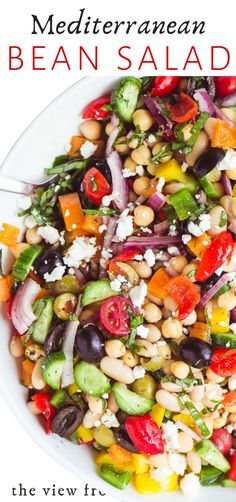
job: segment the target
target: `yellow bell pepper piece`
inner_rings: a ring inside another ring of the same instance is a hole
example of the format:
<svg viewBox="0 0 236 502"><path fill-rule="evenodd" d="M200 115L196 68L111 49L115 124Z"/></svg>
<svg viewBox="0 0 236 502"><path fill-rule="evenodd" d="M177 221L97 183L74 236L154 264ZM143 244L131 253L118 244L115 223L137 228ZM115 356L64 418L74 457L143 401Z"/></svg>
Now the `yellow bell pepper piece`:
<svg viewBox="0 0 236 502"><path fill-rule="evenodd" d="M160 427L162 423L164 416L165 412L165 408L164 408L159 404L155 404L153 407L151 412L150 413L151 416L158 426Z"/></svg>
<svg viewBox="0 0 236 502"><path fill-rule="evenodd" d="M142 474L148 471L149 469L149 464L147 459L144 455L138 454L133 454L133 461L134 469L136 474Z"/></svg>
<svg viewBox="0 0 236 502"><path fill-rule="evenodd" d="M77 428L77 433L80 439L81 437L82 441L86 443L91 441L95 438L94 437L93 429L87 429L82 423L78 429Z"/></svg>
<svg viewBox="0 0 236 502"><path fill-rule="evenodd" d="M145 495L149 495L159 493L161 490L160 483L151 478L149 472L148 472L141 474L137 474L133 476L133 484L138 493Z"/></svg>
<svg viewBox="0 0 236 502"><path fill-rule="evenodd" d="M70 396L77 392L78 390L78 386L77 388L76 384L72 384L68 386L68 392Z"/></svg>
<svg viewBox="0 0 236 502"><path fill-rule="evenodd" d="M164 491L170 492L174 491L178 489L178 476L174 471L173 474L168 477L165 479L159 482L161 490Z"/></svg>
<svg viewBox="0 0 236 502"><path fill-rule="evenodd" d="M156 177L158 178L162 177L164 178L166 182L175 181L181 182L182 183L191 191L195 191L197 187L197 184L193 177L187 174L182 171L181 166L177 160L173 159L158 165L157 168L156 173Z"/></svg>
<svg viewBox="0 0 236 502"><path fill-rule="evenodd" d="M210 320L211 333L224 333L229 331L229 314L226 308L221 308L220 307L213 309L210 313L206 313L208 314L209 322Z"/></svg>
<svg viewBox="0 0 236 502"><path fill-rule="evenodd" d="M186 426L191 427L195 425L195 423L191 415L183 414L184 413L181 413L177 414L172 416L174 417L172 417L175 422L179 421L186 425Z"/></svg>
<svg viewBox="0 0 236 502"><path fill-rule="evenodd" d="M112 464L112 462L111 458L108 453L105 452L101 452L97 455L96 460L96 464L99 466L105 464Z"/></svg>
<svg viewBox="0 0 236 502"><path fill-rule="evenodd" d="M118 463L114 463L113 459L112 458L109 454L105 452L102 452L98 454L96 458L96 462L97 466L103 465L104 464L108 464L112 465L117 468L123 471L128 471L135 472L133 460L132 458L132 462L128 462L125 464Z"/></svg>

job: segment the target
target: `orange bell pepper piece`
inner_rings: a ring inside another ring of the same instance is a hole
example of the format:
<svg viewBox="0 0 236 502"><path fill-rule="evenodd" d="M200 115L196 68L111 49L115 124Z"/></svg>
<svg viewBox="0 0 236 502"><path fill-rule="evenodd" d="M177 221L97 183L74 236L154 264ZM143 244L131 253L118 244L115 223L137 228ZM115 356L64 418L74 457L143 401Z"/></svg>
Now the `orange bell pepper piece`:
<svg viewBox="0 0 236 502"><path fill-rule="evenodd" d="M66 228L69 231L76 229L77 227L81 225L84 219L84 215L83 211L78 194L75 192L59 196L59 201L60 207L64 220Z"/></svg>
<svg viewBox="0 0 236 502"><path fill-rule="evenodd" d="M0 277L0 302L1 302L9 300L9 299L11 295L11 289L13 281L13 279L12 275L8 275L4 277Z"/></svg>
<svg viewBox="0 0 236 502"><path fill-rule="evenodd" d="M0 230L0 243L1 243L9 247L16 245L17 242L20 234L20 230L19 228L12 225L6 224L8 223L3 223Z"/></svg>
<svg viewBox="0 0 236 502"><path fill-rule="evenodd" d="M213 130L212 137L212 147L227 148L236 148L236 129L230 127L227 123L222 120L217 120L215 123Z"/></svg>
<svg viewBox="0 0 236 502"><path fill-rule="evenodd" d="M126 450L119 445L118 444L114 444L109 448L108 452L111 458L113 463L117 466L120 466L127 463L132 462L132 453Z"/></svg>
<svg viewBox="0 0 236 502"><path fill-rule="evenodd" d="M74 157L80 157L80 150L83 144L87 141L86 138L79 136L73 136L71 139L71 147L69 151L67 152L69 156ZM105 148L105 142L101 140L94 140L90 142L97 146L97 148L95 154L96 158L102 158L104 154Z"/></svg>
<svg viewBox="0 0 236 502"><path fill-rule="evenodd" d="M205 233L198 237L193 237L187 244L188 247L191 252L197 257L201 257L206 248L206 246L210 244L211 242L211 238Z"/></svg>
<svg viewBox="0 0 236 502"><path fill-rule="evenodd" d="M32 387L32 375L35 365L36 364L29 360L24 360L22 364L22 382L24 386L28 387Z"/></svg>
<svg viewBox="0 0 236 502"><path fill-rule="evenodd" d="M89 234L100 236L99 227L101 226L102 222L102 221L101 217L90 215L85 215L82 223L80 228L85 231L88 235Z"/></svg>
<svg viewBox="0 0 236 502"><path fill-rule="evenodd" d="M170 279L169 275L166 273L165 269L161 267L155 273L151 279L148 284L148 293L151 295L159 298L162 299L166 296L167 296L167 292L165 288Z"/></svg>
<svg viewBox="0 0 236 502"><path fill-rule="evenodd" d="M42 299L48 297L52 295L52 293L49 289L41 288L41 289L38 294L36 298L36 300Z"/></svg>
<svg viewBox="0 0 236 502"><path fill-rule="evenodd" d="M209 328L207 324L206 323L197 321L194 324L190 329L190 337L193 337L198 338L201 340L206 341L208 342L210 337L209 336Z"/></svg>

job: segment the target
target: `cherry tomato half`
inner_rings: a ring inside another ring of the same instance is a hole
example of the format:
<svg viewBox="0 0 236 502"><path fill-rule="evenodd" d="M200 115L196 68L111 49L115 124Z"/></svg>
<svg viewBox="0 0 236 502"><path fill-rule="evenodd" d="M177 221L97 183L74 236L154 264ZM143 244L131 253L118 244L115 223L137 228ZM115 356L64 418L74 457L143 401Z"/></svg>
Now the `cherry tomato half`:
<svg viewBox="0 0 236 502"><path fill-rule="evenodd" d="M228 407L235 406L236 404L236 390L232 390L234 391L230 391L224 395L223 403Z"/></svg>
<svg viewBox="0 0 236 502"><path fill-rule="evenodd" d="M147 414L142 416L131 416L126 419L125 426L128 433L134 445L138 451L146 455L153 455L160 454L164 453L164 444L160 430L156 423L150 415Z"/></svg>
<svg viewBox="0 0 236 502"><path fill-rule="evenodd" d="M228 473L228 477L233 481L236 482L236 452L234 452L229 459L229 460L231 467L231 468Z"/></svg>
<svg viewBox="0 0 236 502"><path fill-rule="evenodd" d="M187 276L183 275L179 275L170 279L165 288L169 296L171 296L175 301L178 307L178 319L181 320L185 319L194 309L196 305L200 299L200 295L198 290L196 286L191 281Z"/></svg>
<svg viewBox="0 0 236 502"><path fill-rule="evenodd" d="M118 336L126 335L130 333L130 317L127 311L128 307L132 309L132 305L129 300L121 296L117 296L106 299L103 303L100 310L100 320L102 325L106 331L114 336L120 337Z"/></svg>
<svg viewBox="0 0 236 502"><path fill-rule="evenodd" d="M202 256L202 258L197 271L195 275L196 280L200 282L204 281L210 277L218 268L222 266L233 251L234 246L234 242L232 237L229 232L224 231L219 234L218 235L205 250Z"/></svg>
<svg viewBox="0 0 236 502"><path fill-rule="evenodd" d="M232 447L233 443L233 439L231 434L224 428L220 428L222 429L215 429L210 439L217 447L224 456L228 455Z"/></svg>
<svg viewBox="0 0 236 502"><path fill-rule="evenodd" d="M227 96L235 92L236 92L236 77L234 76L220 76L214 78L216 87L216 94L218 97L222 97Z"/></svg>
<svg viewBox="0 0 236 502"><path fill-rule="evenodd" d="M154 81L154 85L151 91L151 95L153 96L164 97L173 92L179 83L181 79L180 77L162 76L158 77L156 77Z"/></svg>
<svg viewBox="0 0 236 502"><path fill-rule="evenodd" d="M110 95L106 95L106 96L101 97L91 102L84 110L82 116L83 119L89 119L104 120L108 115L110 111L110 110L105 109L103 108L109 105L110 105Z"/></svg>
<svg viewBox="0 0 236 502"><path fill-rule="evenodd" d="M232 376L235 372L236 374L236 349L231 349L219 348L214 351L212 358L211 366L210 367L213 372L222 377L227 377Z"/></svg>
<svg viewBox="0 0 236 502"><path fill-rule="evenodd" d="M188 121L193 118L196 114L198 110L197 104L191 97L186 94L182 92L180 92L179 97L179 101L175 104L173 104L167 103L166 107L170 110L171 114L171 119L176 122L179 123L183 123Z"/></svg>
<svg viewBox="0 0 236 502"><path fill-rule="evenodd" d="M111 194L112 190L106 179L99 170L93 167L87 171L84 177L82 182L84 191L87 198L99 206L101 204L103 196Z"/></svg>

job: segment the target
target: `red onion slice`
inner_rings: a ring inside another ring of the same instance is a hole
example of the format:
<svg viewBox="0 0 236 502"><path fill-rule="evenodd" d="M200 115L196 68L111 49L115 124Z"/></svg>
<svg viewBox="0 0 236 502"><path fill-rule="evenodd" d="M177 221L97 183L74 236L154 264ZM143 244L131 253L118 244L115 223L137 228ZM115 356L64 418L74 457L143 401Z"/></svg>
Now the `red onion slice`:
<svg viewBox="0 0 236 502"><path fill-rule="evenodd" d="M62 348L66 358L64 367L62 375L61 384L62 388L70 385L74 383L73 360L73 355L75 338L79 324L80 324L78 320L68 322L64 332ZM77 307L75 312L78 317L82 311L81 304L81 296L80 294L78 301Z"/></svg>
<svg viewBox="0 0 236 502"><path fill-rule="evenodd" d="M151 207L154 211L158 211L159 210L164 206L166 201L166 198L161 192L157 192L155 193L147 199L146 204L147 206Z"/></svg>
<svg viewBox="0 0 236 502"><path fill-rule="evenodd" d="M129 237L124 245L125 250L126 249L131 249L138 248L136 249L147 248L159 248L161 249L166 248L170 246L177 246L181 244L181 239L178 237L167 236L163 236L151 235L153 236L141 237Z"/></svg>
<svg viewBox="0 0 236 502"><path fill-rule="evenodd" d="M40 290L40 285L30 278L21 284L14 297L12 305L12 310L11 312L13 325L19 334L22 335L26 332L33 322L35 321L36 317L32 309L33 302L34 302Z"/></svg>
<svg viewBox="0 0 236 502"><path fill-rule="evenodd" d="M222 179L223 184L226 195L232 196L233 190L232 192L232 187L231 182L228 176L225 172L223 172L222 176L221 180Z"/></svg>
<svg viewBox="0 0 236 502"><path fill-rule="evenodd" d="M154 118L159 125L163 128L164 136L168 141L174 141L175 137L175 136L172 129L173 125L171 121L165 116L163 114L162 110L160 106L157 102L156 100L149 96L144 96L144 102Z"/></svg>
<svg viewBox="0 0 236 502"><path fill-rule="evenodd" d="M204 89L199 89L195 92L193 98L197 101L198 101L200 111L203 113L204 112L209 112L212 117L216 117L224 121L232 128L236 128L236 125L223 113L220 110L213 102L206 90L206 89L202 88Z"/></svg>
<svg viewBox="0 0 236 502"><path fill-rule="evenodd" d="M153 230L154 228L154 233L158 235L159 235L167 231L168 231L169 227L168 220L165 220L159 223L154 225Z"/></svg>
<svg viewBox="0 0 236 502"><path fill-rule="evenodd" d="M198 304L199 309L200 308L203 308L206 304L217 292L221 287L229 282L230 278L231 278L230 273L227 273L223 275L210 290L206 292L200 300Z"/></svg>
<svg viewBox="0 0 236 502"><path fill-rule="evenodd" d="M114 201L116 207L121 211L127 208L128 202L128 185L126 180L123 175L122 170L122 163L119 155L116 151L112 151L112 152L107 159L107 162L109 166L111 171L112 181L112 187L113 191L112 194Z"/></svg>
<svg viewBox="0 0 236 502"><path fill-rule="evenodd" d="M115 127L114 127L111 132L107 141L105 154L106 158L111 154L113 147L114 144L119 134L120 130L119 126Z"/></svg>

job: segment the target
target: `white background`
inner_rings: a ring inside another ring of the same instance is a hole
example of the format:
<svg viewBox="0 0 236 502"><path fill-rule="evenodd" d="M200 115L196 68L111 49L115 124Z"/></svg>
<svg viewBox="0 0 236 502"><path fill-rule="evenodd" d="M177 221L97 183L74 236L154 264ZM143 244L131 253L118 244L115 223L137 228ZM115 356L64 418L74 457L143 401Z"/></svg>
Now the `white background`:
<svg viewBox="0 0 236 502"><path fill-rule="evenodd" d="M76 48L82 41L88 48L97 43L102 44L100 74L114 74L117 61L113 56L115 48L127 43L135 47L134 62L138 60L144 46L151 43L159 55L161 47L172 44L175 61L180 62L183 55L192 42L189 37L171 37L168 41L162 37L143 38L126 40L122 37L115 37L111 40L107 37L89 37L85 39L73 37L32 37L30 14L34 12L43 17L53 13L57 14L58 21L64 19L72 20L76 18L79 8L86 7L92 15L110 19L166 19L203 19L207 21L207 35L193 39L198 43L204 64L209 66L209 44L220 45L227 45L232 48L232 65L231 73L235 74L236 63L235 36L235 17L233 13L233 1L225 1L217 7L217 2L200 0L196 2L168 0L168 2L150 0L146 2L121 0L114 2L107 0L66 1L58 0L45 1L35 0L8 0L1 3L0 13L0 163L1 163L13 144L24 129L39 112L53 99L66 88L92 70L88 68L82 72L77 71L74 64L71 72L61 68L53 72L48 71L32 72L30 68L30 49L32 45L48 45L46 63L49 64L59 45L63 44L68 47L74 62ZM5 502L12 502L19 497L11 497L11 488L21 482L28 488L34 486L39 493L42 485L50 487L54 482L58 487L78 487L78 493L83 493L84 484L48 457L31 439L18 423L0 397L1 473L0 498ZM21 45L24 49L25 65L23 71L9 72L7 68L7 45ZM111 502L112 498L96 496L96 500ZM38 496L26 498L38 501L47 500ZM146 73L153 73L153 69L147 66ZM83 496L74 498L74 500L82 500ZM65 501L72 499L68 497L61 497ZM46 497L51 502L55 497ZM134 65L132 73L137 72ZM164 58L160 57L160 66Z"/></svg>

